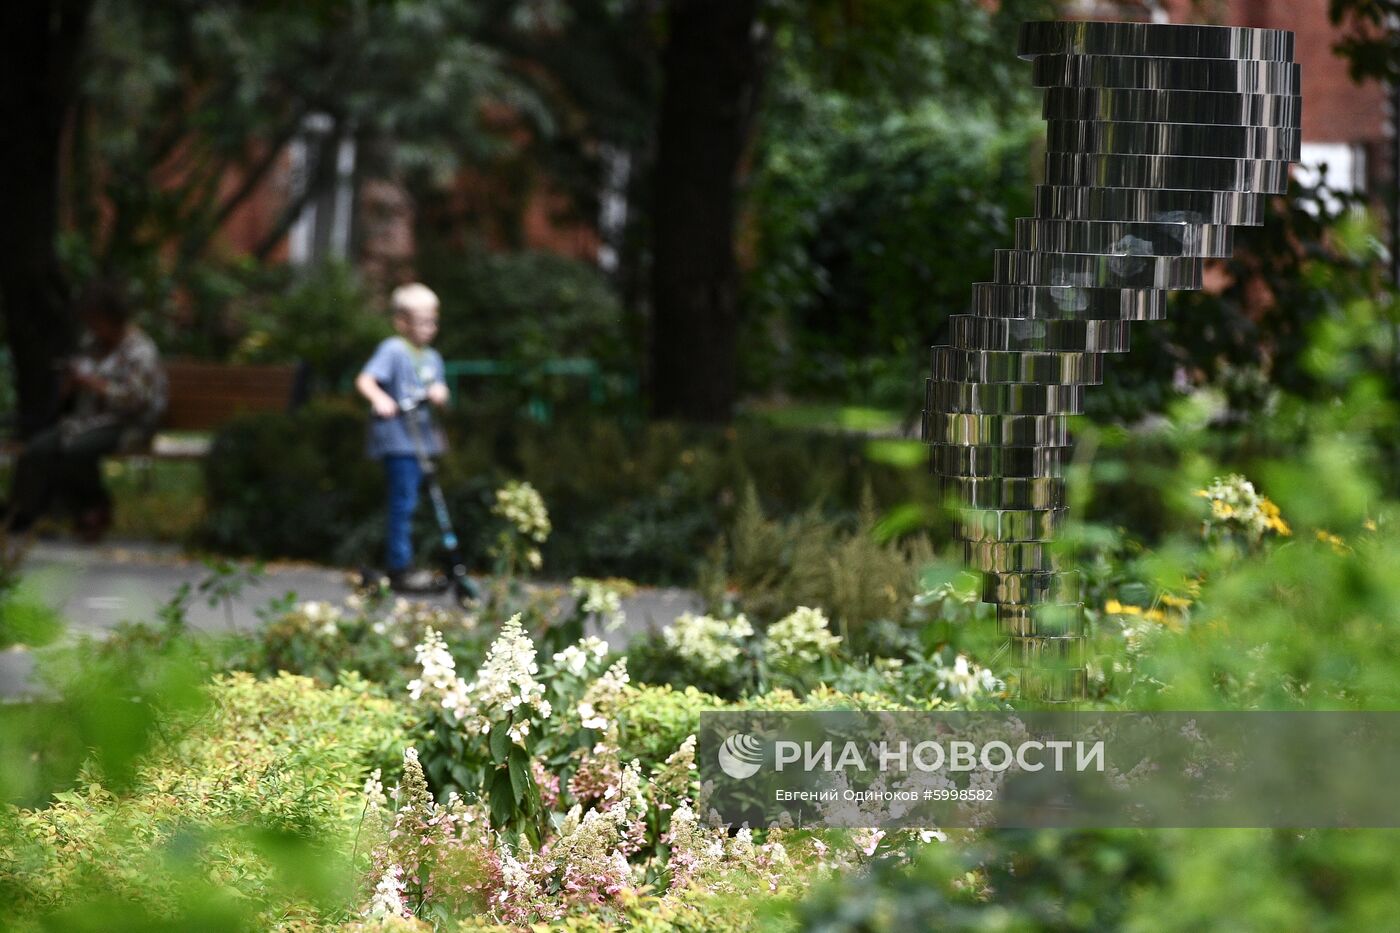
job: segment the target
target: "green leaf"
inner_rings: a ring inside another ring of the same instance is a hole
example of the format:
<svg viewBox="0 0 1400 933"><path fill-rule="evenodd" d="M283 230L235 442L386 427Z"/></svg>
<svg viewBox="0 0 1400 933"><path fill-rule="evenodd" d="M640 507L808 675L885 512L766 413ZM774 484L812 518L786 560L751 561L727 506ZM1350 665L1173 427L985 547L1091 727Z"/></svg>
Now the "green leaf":
<svg viewBox="0 0 1400 933"><path fill-rule="evenodd" d="M479 790L480 781L473 772L460 763L455 762L450 765L450 773L453 780L458 786L462 792L474 791Z"/></svg>
<svg viewBox="0 0 1400 933"><path fill-rule="evenodd" d="M496 771L491 784L489 807L492 825L497 828L504 827L512 821L515 815L515 808L510 778L507 770L503 768Z"/></svg>
<svg viewBox="0 0 1400 933"><path fill-rule="evenodd" d="M517 805L521 804L534 783L531 771L529 755L520 746L513 746L510 751L508 762L508 771L512 787L514 801Z"/></svg>
<svg viewBox="0 0 1400 933"><path fill-rule="evenodd" d="M492 758L496 764L505 764L510 746L510 738L504 724L496 724L489 733L489 745Z"/></svg>

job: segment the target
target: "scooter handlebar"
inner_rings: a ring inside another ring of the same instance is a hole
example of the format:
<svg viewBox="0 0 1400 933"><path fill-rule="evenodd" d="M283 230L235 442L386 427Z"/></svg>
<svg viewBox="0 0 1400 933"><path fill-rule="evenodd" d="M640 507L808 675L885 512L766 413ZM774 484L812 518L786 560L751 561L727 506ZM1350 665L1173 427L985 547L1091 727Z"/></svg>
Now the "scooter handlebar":
<svg viewBox="0 0 1400 933"><path fill-rule="evenodd" d="M398 400L398 404L401 412L407 413L411 412L420 407L426 401L427 395L425 391L420 390Z"/></svg>

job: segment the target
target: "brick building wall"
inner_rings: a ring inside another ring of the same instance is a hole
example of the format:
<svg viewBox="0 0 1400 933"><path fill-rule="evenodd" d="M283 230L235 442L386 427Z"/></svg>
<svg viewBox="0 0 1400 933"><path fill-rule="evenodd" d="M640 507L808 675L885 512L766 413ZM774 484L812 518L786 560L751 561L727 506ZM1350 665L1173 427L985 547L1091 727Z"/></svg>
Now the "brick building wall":
<svg viewBox="0 0 1400 933"><path fill-rule="evenodd" d="M1393 138L1390 125L1387 89L1378 81L1354 82L1348 74L1347 63L1332 50L1343 34L1328 20L1328 0L1074 0L1068 0L1066 13L1076 18L1214 24L1290 30L1295 33L1295 59L1302 69L1304 163L1324 158L1329 160L1328 183L1376 194L1390 183Z"/></svg>

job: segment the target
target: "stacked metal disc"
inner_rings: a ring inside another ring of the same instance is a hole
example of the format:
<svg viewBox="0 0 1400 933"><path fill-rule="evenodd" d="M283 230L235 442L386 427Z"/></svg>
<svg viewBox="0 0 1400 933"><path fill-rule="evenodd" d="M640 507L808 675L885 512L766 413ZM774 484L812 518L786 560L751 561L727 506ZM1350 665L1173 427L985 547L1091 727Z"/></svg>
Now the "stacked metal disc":
<svg viewBox="0 0 1400 933"><path fill-rule="evenodd" d="M1045 89L1043 114L1049 125L1044 184L1036 187L1036 216L1017 220L1015 248L996 251L994 281L974 284L971 313L951 316L949 345L933 347L923 424L932 470L961 511L959 532L969 563L983 575L983 600L997 604L998 627L1009 637L1023 699L1050 702L1072 701L1085 695L1084 620L1077 573L1059 564L1047 545L1066 515L1064 472L1070 440L1067 416L1082 412L1085 387L1102 382L1104 354L1128 351L1130 322L1162 319L1168 290L1201 288L1203 259L1231 255L1233 226L1262 223L1265 196L1285 191L1290 161L1299 156L1301 100L1291 32L1263 29L1139 23L1039 22L1022 25L1018 54L1033 61L1035 85Z"/></svg>

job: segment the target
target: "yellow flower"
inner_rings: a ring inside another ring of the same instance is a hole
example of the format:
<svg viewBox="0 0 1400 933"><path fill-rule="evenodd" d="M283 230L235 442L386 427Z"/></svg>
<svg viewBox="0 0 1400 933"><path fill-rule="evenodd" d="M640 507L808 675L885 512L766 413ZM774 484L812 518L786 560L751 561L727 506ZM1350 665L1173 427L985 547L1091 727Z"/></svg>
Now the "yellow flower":
<svg viewBox="0 0 1400 933"><path fill-rule="evenodd" d="M1192 605L1192 600L1187 598L1178 597L1168 593L1164 593L1159 597L1162 603L1170 608L1177 609L1184 609Z"/></svg>
<svg viewBox="0 0 1400 933"><path fill-rule="evenodd" d="M1319 542L1328 544L1333 549L1335 553L1344 554L1351 550L1340 536L1334 534L1321 529L1316 531L1316 537Z"/></svg>
<svg viewBox="0 0 1400 933"><path fill-rule="evenodd" d="M1267 526L1281 536L1290 536L1292 532L1290 528L1282 518L1278 506L1265 496L1260 500L1260 508L1267 520Z"/></svg>
<svg viewBox="0 0 1400 933"><path fill-rule="evenodd" d="M1140 607L1122 604L1116 599L1109 599L1105 605L1105 612L1118 615L1141 615L1142 611Z"/></svg>
<svg viewBox="0 0 1400 933"><path fill-rule="evenodd" d="M1182 630L1182 618L1175 614L1169 614L1157 608L1147 609L1144 615L1145 619L1158 623L1169 631L1178 632Z"/></svg>
<svg viewBox="0 0 1400 933"><path fill-rule="evenodd" d="M1363 528L1372 532L1376 532L1378 529L1376 522L1372 519L1368 518L1363 523Z"/></svg>

